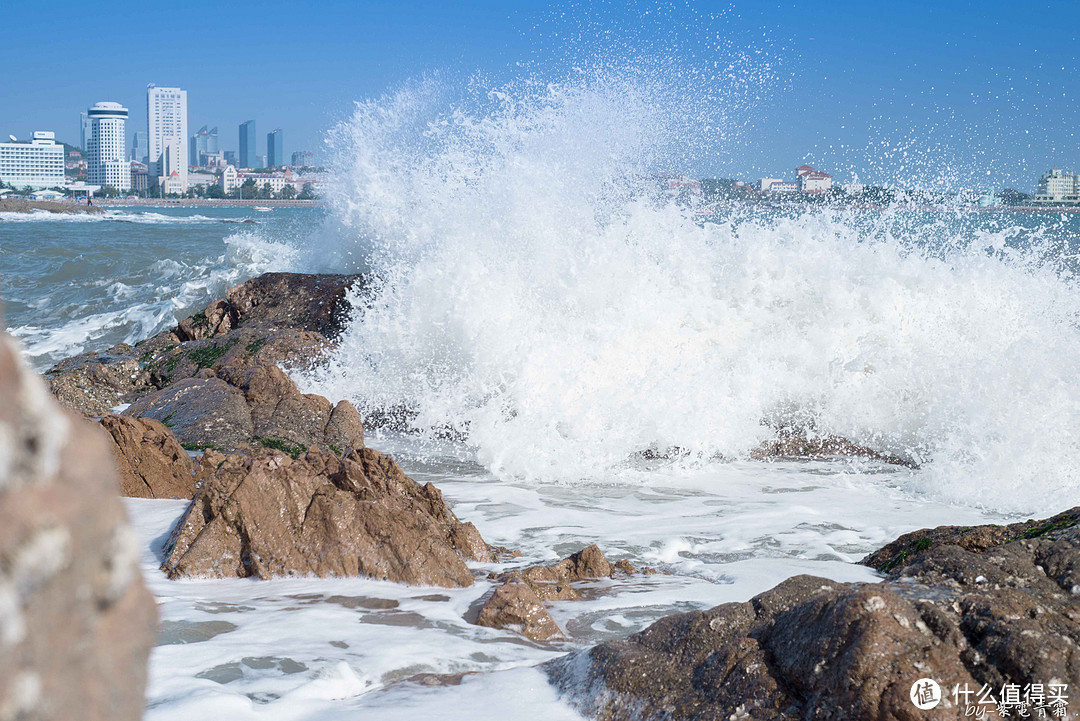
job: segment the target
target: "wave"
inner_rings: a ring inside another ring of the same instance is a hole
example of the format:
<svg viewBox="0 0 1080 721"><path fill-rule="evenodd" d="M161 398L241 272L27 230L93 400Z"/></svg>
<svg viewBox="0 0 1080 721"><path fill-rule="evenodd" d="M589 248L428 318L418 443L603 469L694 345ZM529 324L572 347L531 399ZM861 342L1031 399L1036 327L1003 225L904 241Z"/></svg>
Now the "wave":
<svg viewBox="0 0 1080 721"><path fill-rule="evenodd" d="M1072 429L1080 422L1078 288L1061 225L986 225L962 215L825 210L760 213L739 210L706 224L656 190L674 107L636 77L606 77L490 93L486 108L446 105L441 88L422 83L365 104L331 135L339 170L330 199L340 230L319 252L361 255L377 281L355 303L358 310L331 362L302 378L308 389L351 399L371 416L405 408L415 429L460 432L486 466L502 476L568 480L604 477L642 450L678 447L686 459L743 458L782 427L840 436L922 466L907 482L920 492L963 504L1015 510L1080 503L1080 443Z"/></svg>
<svg viewBox="0 0 1080 721"><path fill-rule="evenodd" d="M218 223L222 220L200 215L177 216L147 211L122 211L110 209L100 213L75 212L65 213L55 213L43 210L33 210L28 212L8 213L0 213L0 223L43 222L94 223L101 222L121 222L141 224L187 224Z"/></svg>

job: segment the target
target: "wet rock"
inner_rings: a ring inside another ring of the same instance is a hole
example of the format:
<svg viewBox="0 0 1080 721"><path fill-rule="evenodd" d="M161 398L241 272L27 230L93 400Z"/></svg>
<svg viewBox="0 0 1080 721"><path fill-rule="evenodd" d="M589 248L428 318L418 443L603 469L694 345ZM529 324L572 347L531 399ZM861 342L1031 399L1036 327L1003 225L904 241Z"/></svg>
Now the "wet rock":
<svg viewBox="0 0 1080 721"><path fill-rule="evenodd" d="M491 595L483 602L473 622L478 625L492 628L513 630L531 639L541 641L563 636L562 632L530 585L520 578L511 578L495 588Z"/></svg>
<svg viewBox="0 0 1080 721"><path fill-rule="evenodd" d="M254 434L251 416L242 391L217 378L189 378L146 396L124 411L124 415L136 418L148 418L156 420L167 426L185 447L193 449L209 447L221 449L233 449L250 444Z"/></svg>
<svg viewBox="0 0 1080 721"><path fill-rule="evenodd" d="M547 664L551 680L587 716L603 719L632 717L643 719L911 719L964 717L968 709L954 705L952 689L1036 683L1080 684L1080 528L1075 525L1080 508L1050 519L1007 527L932 529L899 539L889 552L867 561L892 565L892 570L881 584L844 584L807 576L795 577L745 603L726 604L707 611L673 615L624 640L605 643ZM922 712L908 699L913 683L925 676L934 679L945 692L939 706ZM901 550L926 537L934 542L898 563L894 562Z"/></svg>
<svg viewBox="0 0 1080 721"><path fill-rule="evenodd" d="M223 366L215 377L210 370L198 377L177 382L165 389L147 395L124 412L127 416L153 418L166 424L187 449L211 448L229 452L252 447L269 447L297 456L313 446L340 455L350 448L362 448L364 443L363 427L358 413L349 401L340 401L334 406L322 396L301 393L293 381L277 366L239 364Z"/></svg>
<svg viewBox="0 0 1080 721"><path fill-rule="evenodd" d="M112 449L117 466L122 496L152 498L191 498L195 492L193 463L187 452L163 423L150 419L138 419L126 416L106 415L101 418L101 425L108 433L113 442Z"/></svg>
<svg viewBox="0 0 1080 721"><path fill-rule="evenodd" d="M474 580L465 560L492 561L495 557L472 525L458 520L431 483L421 486L406 476L390 457L368 448L349 451L341 458L312 449L297 459L272 451L205 458L198 473L206 479L168 541L163 569L170 577L192 577L361 576L407 583L451 587L469 586ZM214 469L202 468L217 461Z"/></svg>
<svg viewBox="0 0 1080 721"><path fill-rule="evenodd" d="M274 273L258 277L228 290L225 298L214 301L207 308L180 322L176 327L131 346L122 344L103 352L86 354L62 361L47 372L52 392L63 405L84 414L102 415L118 405L133 403L148 394L171 384L228 366L276 366L297 367L309 364L326 352L346 321L349 313L348 293L362 278L357 275L317 275Z"/></svg>
<svg viewBox="0 0 1080 721"><path fill-rule="evenodd" d="M12 340L0 334L0 491L0 719L131 721L142 718L147 661L156 630L156 604L144 586L137 567L138 545L116 493L117 484L112 456L101 429L58 408L40 379L25 367Z"/></svg>
<svg viewBox="0 0 1080 721"><path fill-rule="evenodd" d="M633 574L637 570L626 560L612 564L594 543L553 565L536 565L494 576L500 583L491 594L481 600L479 608L467 617L473 623L494 628L505 628L514 630L534 640L546 640L563 634L544 606L544 602L580 600L581 596L572 584L579 582Z"/></svg>
<svg viewBox="0 0 1080 721"><path fill-rule="evenodd" d="M776 438L763 443L751 453L751 457L757 460L817 460L842 457L855 457L901 465L911 465L908 461L891 455L879 453L867 447L856 444L844 438L830 435L820 436L811 435L801 432L780 432Z"/></svg>
<svg viewBox="0 0 1080 721"><path fill-rule="evenodd" d="M96 416L108 413L116 406L133 402L144 393L153 390L149 374L130 354L132 348L124 343L102 353L81 355L59 362L46 376L52 393L63 406L79 413Z"/></svg>

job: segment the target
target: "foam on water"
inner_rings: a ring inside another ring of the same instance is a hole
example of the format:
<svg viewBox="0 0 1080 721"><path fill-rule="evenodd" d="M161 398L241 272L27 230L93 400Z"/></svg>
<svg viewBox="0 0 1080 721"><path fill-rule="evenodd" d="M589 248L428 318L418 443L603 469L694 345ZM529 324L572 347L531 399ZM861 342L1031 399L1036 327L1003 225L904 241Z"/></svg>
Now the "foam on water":
<svg viewBox="0 0 1080 721"><path fill-rule="evenodd" d="M911 489L949 501L1011 511L1052 510L1080 503L1080 443L1071 429L1080 421L1080 335L1076 314L1080 298L1064 238L1075 232L1056 218L1033 228L1005 223L981 230L961 217L898 211L731 212L706 223L655 192L680 137L676 95L649 76L600 73L557 84L517 84L454 102L431 80L359 106L354 117L331 134L340 170L331 198L341 232L319 249L327 255L361 254L379 281L364 297L332 363L305 378L309 390L351 399L368 411L408 408L416 429L454 429L464 435L482 463L503 478L564 480L604 477L642 450L678 448L691 463L743 457L783 426L841 436L921 465L906 481Z"/></svg>
<svg viewBox="0 0 1080 721"><path fill-rule="evenodd" d="M143 224L214 223L222 221L202 215L179 216L162 214L150 211L126 211L114 209L107 209L99 213L78 212L64 213L55 213L36 209L28 212L0 214L0 223L53 222L87 223L108 222L121 222Z"/></svg>

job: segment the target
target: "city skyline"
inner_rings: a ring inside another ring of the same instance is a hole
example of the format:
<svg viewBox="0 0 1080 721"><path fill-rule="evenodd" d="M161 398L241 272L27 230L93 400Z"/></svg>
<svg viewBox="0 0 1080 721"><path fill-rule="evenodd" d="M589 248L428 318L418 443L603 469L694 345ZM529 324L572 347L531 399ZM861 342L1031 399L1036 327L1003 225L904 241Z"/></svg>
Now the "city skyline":
<svg viewBox="0 0 1080 721"><path fill-rule="evenodd" d="M1080 131L1066 121L1080 91L1075 73L1080 6L1061 0L1024 4L1002 2L937 4L920 0L893 8L842 0L823 13L816 4L802 2L756 3L738 0L723 7L694 2L685 7L631 3L562 4L473 2L449 7L427 2L402 5L323 3L316 13L284 3L268 2L252 34L245 9L193 2L192 11L178 18L155 9L88 15L82 32L127 48L105 59L91 76L73 71L62 38L31 7L13 6L0 33L0 57L8 70L0 79L0 131L24 136L34 129L52 129L60 140L76 144L80 111L105 98L130 108L129 130L145 126L140 95L147 82L183 87L190 92L189 125L222 127L221 150L238 149L233 130L246 120L287 131L285 157L298 150L321 152L326 131L349 116L355 101L374 97L431 72L462 84L480 75L495 84L523 74L558 79L578 65L647 57L696 58L720 64L744 57L724 91L715 94L722 128L708 150L679 169L696 175L753 178L772 175L796 160L828 168L842 181L855 173L869 183L919 175L961 185L1014 186L1028 190L1047 167L1080 167ZM209 14L228 39L185 54L160 54L156 48L166 24L172 32L195 32ZM284 43L253 59L276 36ZM265 140L255 134L259 155Z"/></svg>

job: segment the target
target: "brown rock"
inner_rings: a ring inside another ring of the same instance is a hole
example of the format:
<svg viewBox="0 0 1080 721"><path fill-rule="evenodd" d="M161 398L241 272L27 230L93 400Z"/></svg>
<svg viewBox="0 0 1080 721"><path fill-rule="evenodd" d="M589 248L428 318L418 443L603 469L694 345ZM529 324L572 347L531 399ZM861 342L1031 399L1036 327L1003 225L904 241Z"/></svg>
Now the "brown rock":
<svg viewBox="0 0 1080 721"><path fill-rule="evenodd" d="M776 438L765 442L751 452L751 457L757 460L788 459L795 460L816 460L841 457L857 457L901 465L913 465L911 462L891 455L879 453L867 447L858 445L842 437L829 435L822 436L810 435L804 432L780 431Z"/></svg>
<svg viewBox="0 0 1080 721"><path fill-rule="evenodd" d="M538 596L546 601L559 600L576 600L581 597L571 584L575 582L591 579L610 578L616 569L608 560L597 545L593 544L551 566L534 566L523 569L520 574Z"/></svg>
<svg viewBox="0 0 1080 721"><path fill-rule="evenodd" d="M167 545L163 569L171 576L255 576L261 578L295 575L362 576L408 583L451 587L471 585L473 578L464 560L491 561L494 555L472 526L459 522L432 484L421 486L407 477L390 457L370 449L348 451L342 459L312 450L296 460L277 452L204 458L197 474L206 478Z"/></svg>
<svg viewBox="0 0 1080 721"><path fill-rule="evenodd" d="M511 578L495 588L492 594L482 604L475 619L474 624L493 628L513 630L533 640L541 641L563 636L562 632L531 587L522 578Z"/></svg>
<svg viewBox="0 0 1080 721"><path fill-rule="evenodd" d="M551 679L581 711L593 718L690 719L955 719L967 713L953 704L952 689L957 685L978 691L985 683L998 690L1005 684L1050 683L1049 678L1073 686L1080 683L1080 530L1076 524L1080 508L1045 521L1021 523L1020 536L1001 534L1000 527L977 529L935 529L915 538L935 538L934 543L898 563L896 550L882 556L894 569L882 584L843 584L808 576L795 577L745 603L726 604L704 612L673 615L624 640L606 643L547 664ZM924 676L936 680L945 693L939 707L921 712L908 699L913 683ZM944 541L962 539L975 551ZM893 547L906 548L910 540L900 539ZM996 536L1007 542L987 546Z"/></svg>
<svg viewBox="0 0 1080 721"><path fill-rule="evenodd" d="M112 448L118 471L122 496L152 498L191 498L195 491L192 459L170 431L160 422L150 419L138 419L126 416L106 415L101 418L101 425L109 434L113 442Z"/></svg>
<svg viewBox="0 0 1080 721"><path fill-rule="evenodd" d="M41 381L23 365L13 341L0 335L0 492L0 719L133 721L142 717L147 660L156 632L156 607L139 574L137 543L118 498L111 454L99 429L57 408Z"/></svg>

